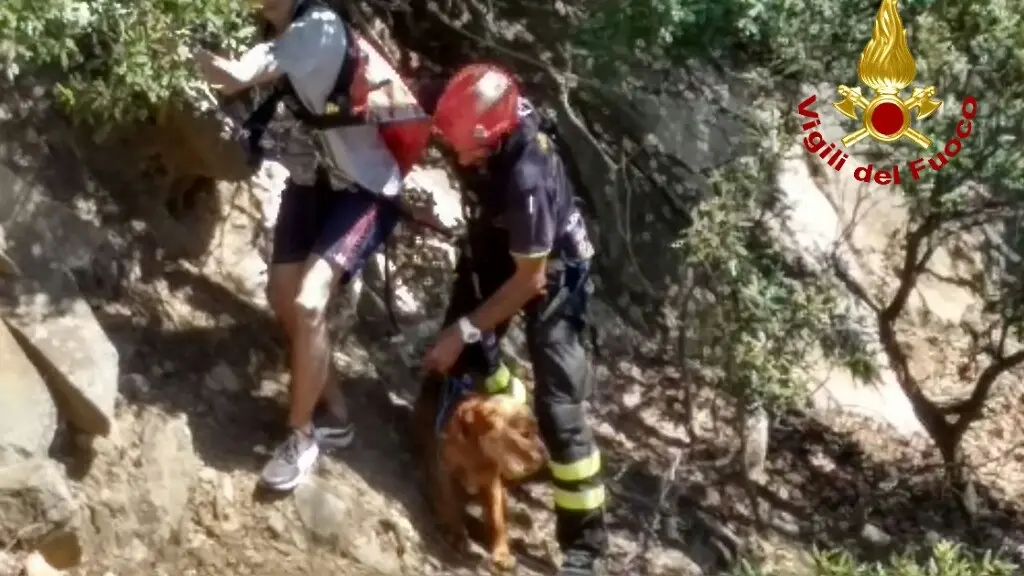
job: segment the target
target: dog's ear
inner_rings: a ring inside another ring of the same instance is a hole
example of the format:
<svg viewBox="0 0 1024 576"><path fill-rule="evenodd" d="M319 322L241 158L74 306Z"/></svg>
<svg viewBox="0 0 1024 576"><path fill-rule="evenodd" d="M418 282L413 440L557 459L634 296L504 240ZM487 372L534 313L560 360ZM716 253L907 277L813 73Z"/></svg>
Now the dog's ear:
<svg viewBox="0 0 1024 576"><path fill-rule="evenodd" d="M509 397L503 395L491 398L487 402L489 410L483 412L490 425L490 430L480 438L480 446L483 453L497 465L503 478L510 481L516 481L534 474L543 466L547 459L547 454L535 419L527 406L523 405Z"/></svg>
<svg viewBox="0 0 1024 576"><path fill-rule="evenodd" d="M466 423L467 413L459 411L455 414L443 431L440 446L441 461L451 470L463 468L472 463L465 459L472 457L467 447L476 445L478 439Z"/></svg>
<svg viewBox="0 0 1024 576"><path fill-rule="evenodd" d="M464 411L460 413L460 424L463 428L467 436L474 438L480 438L491 432L503 419L490 400L478 397L466 402Z"/></svg>

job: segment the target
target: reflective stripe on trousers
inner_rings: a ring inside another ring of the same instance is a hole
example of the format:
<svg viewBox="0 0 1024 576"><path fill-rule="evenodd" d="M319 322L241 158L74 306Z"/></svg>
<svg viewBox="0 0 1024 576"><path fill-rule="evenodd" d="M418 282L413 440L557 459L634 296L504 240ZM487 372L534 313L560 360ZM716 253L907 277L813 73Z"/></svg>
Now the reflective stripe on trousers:
<svg viewBox="0 0 1024 576"><path fill-rule="evenodd" d="M600 482L601 462L601 453L595 450L591 455L571 463L549 462L549 466L554 482L554 504L556 508L577 511L584 511L597 510L604 507L606 500L606 493L604 485Z"/></svg>

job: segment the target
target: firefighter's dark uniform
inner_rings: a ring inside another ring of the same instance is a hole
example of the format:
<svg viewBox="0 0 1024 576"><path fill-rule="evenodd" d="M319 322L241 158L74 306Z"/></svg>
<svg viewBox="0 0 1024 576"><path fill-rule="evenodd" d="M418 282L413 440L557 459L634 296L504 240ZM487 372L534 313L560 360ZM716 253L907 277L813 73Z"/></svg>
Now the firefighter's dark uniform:
<svg viewBox="0 0 1024 576"><path fill-rule="evenodd" d="M526 335L535 378L535 410L550 457L550 471L553 478L558 543L566 555L593 559L603 554L606 544L604 520L605 489L601 479L601 457L584 414L584 402L589 392L588 358L583 343L586 313L590 293L589 260L593 253L568 175L550 137L542 131L540 118L524 100L520 107L521 124L481 169L463 170L459 177L468 193L468 234L461 247L456 280L445 320L446 327L474 310L515 273L514 256L547 256L549 280L546 293L526 305ZM507 322L478 344L466 346L452 373L491 374L499 364L499 353L494 337L500 338L507 329Z"/></svg>

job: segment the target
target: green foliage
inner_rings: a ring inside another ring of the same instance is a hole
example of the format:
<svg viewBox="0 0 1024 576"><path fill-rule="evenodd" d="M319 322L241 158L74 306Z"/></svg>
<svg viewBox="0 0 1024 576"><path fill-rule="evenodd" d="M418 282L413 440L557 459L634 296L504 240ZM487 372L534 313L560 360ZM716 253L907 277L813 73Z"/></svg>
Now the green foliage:
<svg viewBox="0 0 1024 576"><path fill-rule="evenodd" d="M815 576L1012 576L1015 572L1017 566L998 559L990 552L980 556L970 554L954 543L944 542L936 545L922 558L920 554L906 553L895 556L885 563L877 563L863 564L856 561L846 552L840 551L821 554L815 558L816 568Z"/></svg>
<svg viewBox="0 0 1024 576"><path fill-rule="evenodd" d="M1024 19L1024 0L996 0L981 4L965 5L951 2L939 3L914 21L914 50L917 54L918 81L936 85L945 104L940 114L923 122L921 126L935 138L936 144L925 157L941 151L961 120L961 102L969 96L977 99L978 112L971 135L963 139L963 151L951 160L949 168L904 189L916 203L914 212L923 218L936 209L948 217L966 209L966 192L962 185L968 182L982 183L996 195L1005 199L1024 200L1024 152L1018 144L1024 125ZM905 148L900 151L909 159L920 155L920 150Z"/></svg>
<svg viewBox="0 0 1024 576"><path fill-rule="evenodd" d="M901 280L913 287L937 249L950 248L960 232L1004 235L1000 256L985 254L985 311L1021 332L1024 327L1024 250L1024 148L1020 141L1024 125L1024 0L997 0L975 4L948 0L903 0L897 3L917 66L916 85L935 85L946 106L917 127L937 142L927 153L913 144L876 146L866 142L855 152L864 159L885 158L884 162L904 165L921 155L926 159L941 151L961 120L960 103L967 95L977 98L979 109L970 138L963 139L962 150L939 172L926 168L920 181L903 181L911 217L907 232L919 231L917 261L909 263ZM858 59L870 37L881 0L642 0L625 4L609 0L588 0L581 4L585 16L576 42L581 63L610 81L691 66L690 81L701 84L700 70L714 70L715 64L751 71L780 82L770 90L780 96L795 87L802 98L809 85L859 84L856 71ZM792 396L794 368L807 365L805 350L818 333L827 353L839 351L828 338L827 312L833 303L827 289L788 271L775 248L756 242L767 196L763 190L774 169L771 159L742 167L737 163L717 182L715 197L699 209L693 230L683 232L688 264L704 271L714 307L692 322L704 324L710 343L702 353L714 365L738 374L772 401ZM855 352L848 362L860 375L874 371L863 355ZM775 103L782 118L792 118L794 101L778 96ZM649 83L640 89L658 93L672 82ZM1006 341L997 329L992 351ZM751 146L762 146L763 137L751 135ZM749 111L738 109L733 114L750 116Z"/></svg>
<svg viewBox="0 0 1024 576"><path fill-rule="evenodd" d="M701 0L642 0L625 4L611 0L591 0L583 4L587 16L579 31L578 45L590 53L613 56L596 58L597 70L606 74L632 65L634 70L667 60L676 64L684 64L695 58L714 58L744 65L768 66L780 74L817 81L833 80L837 73L845 77L855 72L856 58L870 34L874 14L878 8L877 0L841 0L826 2L807 2L803 0L723 0L716 2Z"/></svg>
<svg viewBox="0 0 1024 576"><path fill-rule="evenodd" d="M74 119L100 128L145 117L156 110L195 95L199 85L192 61L192 50L202 43L217 39L224 50L236 50L253 35L254 29L246 0L7 0L0 3L0 70L10 79L25 75L56 79L57 97Z"/></svg>
<svg viewBox="0 0 1024 576"><path fill-rule="evenodd" d="M699 362L706 367L716 367L722 388L733 396L766 404L770 408L787 407L801 400L808 391L807 359L832 327L832 313L838 308L837 295L833 285L813 276L797 277L781 251L766 240L766 220L773 217L765 207L771 203L758 171L746 166L736 165L716 175L712 183L715 194L695 209L693 224L675 246L683 254L684 266L691 270L694 290L690 305L694 310L686 323L690 341L700 342Z"/></svg>
<svg viewBox="0 0 1024 576"><path fill-rule="evenodd" d="M795 574L792 570L780 571L764 569L745 562L734 572L734 576L1012 576L1017 573L1018 566L1000 559L990 552L980 555L971 554L958 545L950 542L940 542L929 550L917 551L896 555L886 562L865 563L857 561L848 551L836 550L816 554L812 570Z"/></svg>
<svg viewBox="0 0 1024 576"><path fill-rule="evenodd" d="M1024 221L1024 149L1021 145L1024 123L1024 0L997 0L981 4L938 3L916 20L915 41L921 56L918 60L920 81L934 82L945 102L943 113L921 125L937 140L933 149L922 155L919 150L900 150L907 158L936 156L956 134L962 119L961 101L970 96L977 100L977 114L971 121L971 135L960 139L963 148L938 172L927 170L924 177L901 188L911 208L910 235L919 253L919 270L927 269L929 256L936 247L951 249L966 235L988 238L973 252L981 258L982 268L971 284L983 303L984 320L991 323L973 343L972 356L1013 368L999 361L1010 353L1005 342L1024 333L1024 268L1020 265L1024 247L1020 234ZM913 282L917 276L904 276Z"/></svg>

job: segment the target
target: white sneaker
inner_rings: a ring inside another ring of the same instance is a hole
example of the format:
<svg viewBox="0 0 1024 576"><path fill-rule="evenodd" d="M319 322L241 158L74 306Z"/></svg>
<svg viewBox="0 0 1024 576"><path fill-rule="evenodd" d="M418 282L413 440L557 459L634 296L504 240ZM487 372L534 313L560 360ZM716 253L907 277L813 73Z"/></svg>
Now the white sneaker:
<svg viewBox="0 0 1024 576"><path fill-rule="evenodd" d="M318 408L314 415L314 421L315 437L319 446L325 450L348 447L353 442L355 434L354 423L346 416L341 416L326 408Z"/></svg>
<svg viewBox="0 0 1024 576"><path fill-rule="evenodd" d="M291 491L310 476L319 456L319 447L315 438L296 429L275 451L269 462L265 466L261 474L261 480L263 485L270 489L278 491Z"/></svg>

